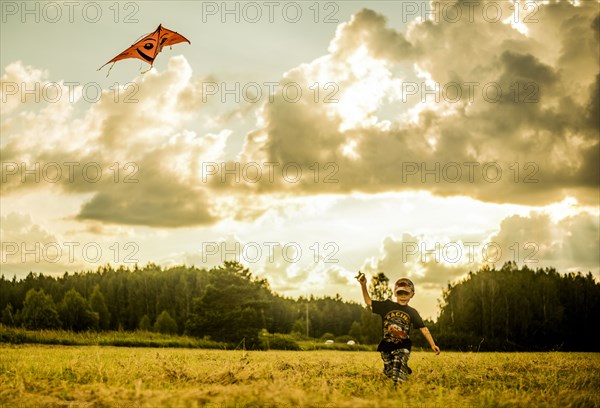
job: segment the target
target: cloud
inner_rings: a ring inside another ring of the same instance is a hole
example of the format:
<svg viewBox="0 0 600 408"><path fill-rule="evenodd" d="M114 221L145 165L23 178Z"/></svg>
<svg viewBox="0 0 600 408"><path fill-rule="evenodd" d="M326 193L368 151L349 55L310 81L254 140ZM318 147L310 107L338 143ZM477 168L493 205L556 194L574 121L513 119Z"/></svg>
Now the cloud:
<svg viewBox="0 0 600 408"><path fill-rule="evenodd" d="M168 265L195 265L193 266L209 269L221 265L226 261L236 261L248 265L245 258L244 243L234 234L229 234L228 236L208 241L208 240L201 241L196 249L188 251L171 254L160 262Z"/></svg>
<svg viewBox="0 0 600 408"><path fill-rule="evenodd" d="M335 37L332 41L328 49L335 58L342 60L351 56L352 52L361 46L365 46L378 59L396 59L398 60L414 58L417 51L415 46L405 38L403 34L398 32L393 29L385 27L387 21L386 17L369 9L365 9L353 15L348 23L343 23L338 26Z"/></svg>
<svg viewBox="0 0 600 408"><path fill-rule="evenodd" d="M442 287L446 284L467 273L469 269L474 267L479 257L471 244L466 246L462 240L441 239L437 240L423 235L417 236L406 233L399 239L392 237L386 237L383 241L378 255L371 257L364 262L362 269L371 274L382 272L393 282L402 277L408 277L415 283L426 289Z"/></svg>
<svg viewBox="0 0 600 408"><path fill-rule="evenodd" d="M597 205L600 179L599 129L598 8L586 1L577 6L565 1L536 5L536 22L523 23L521 32L510 21L494 23L482 19L484 2L473 7L473 22L465 10L459 22L414 20L402 32L388 26L387 17L365 8L338 26L326 55L287 70L277 88L301 89L303 95L296 101L281 91L257 110L257 127L247 134L242 149L233 161L227 145L233 131L223 125L243 110L221 105L219 114L203 99L205 81L218 82L214 76L196 77L184 56L172 57L165 71L150 70L119 91L116 103L114 91L104 90L98 102L83 111L82 116L69 99L32 107L12 94L2 106L2 192L7 195L50 187L62 193L85 196L75 219L122 225L143 225L161 228L213 225L227 219L254 221L268 212L272 203L309 195L394 192L424 190L439 196L466 196L486 202L542 205L573 197L583 204ZM262 166L263 175L258 182L230 177L222 181L222 167L205 181L202 164L208 162ZM48 72L16 62L6 66L2 82L22 82L29 86L48 83ZM439 84L438 102L421 91ZM266 163L276 164L274 178L267 177ZM70 95L63 81L56 82L63 95ZM509 17L511 4L498 2ZM451 101L452 92L461 94L457 101ZM125 183L125 177L134 178L138 183ZM23 174L23 164L34 173ZM198 125L205 121L211 132ZM94 180L99 168L103 176ZM494 97L499 88L503 96Z"/></svg>
<svg viewBox="0 0 600 408"><path fill-rule="evenodd" d="M334 263L327 263L321 260L307 264L300 264L287 261L276 254L271 261L265 263L259 274L260 277L267 278L271 286L276 292L286 296L332 296L337 293L346 293L351 286L356 283L353 279L353 274L341 266Z"/></svg>
<svg viewBox="0 0 600 408"><path fill-rule="evenodd" d="M251 241L241 239L233 233L226 237L202 242L197 250L173 254L160 262L169 265L183 264L206 268L222 265L224 261L237 261L250 268L253 274L262 279L266 278L274 291L284 296L329 295L346 292L349 285L353 285L353 274L337 263L336 259L328 252L315 254L314 242L310 245L297 242L279 242L275 240Z"/></svg>
<svg viewBox="0 0 600 408"><path fill-rule="evenodd" d="M549 213L533 212L527 215L512 215L503 219L500 223L498 231L488 236L481 234L477 237L437 237L423 234L415 235L405 233L399 239L392 236L384 237L378 254L365 260L362 267L367 272L372 274L383 272L393 281L401 277L407 277L425 289L441 289L447 284L486 264L498 267L509 261L535 269L539 268L554 267L560 272L585 272L592 271L597 277L600 272L600 222L597 215L586 212L581 212L554 221Z"/></svg>
<svg viewBox="0 0 600 408"><path fill-rule="evenodd" d="M70 239L65 239L58 235L53 233L42 225L36 223L31 215L17 212L12 212L0 218L0 234L1 248L0 253L2 269L2 274L9 278L11 274L22 277L30 272L63 273L67 270L83 269L86 264L82 258L81 244ZM93 250L89 254L94 257Z"/></svg>
<svg viewBox="0 0 600 408"><path fill-rule="evenodd" d="M2 115L6 115L35 102L40 100L45 85L49 83L47 79L48 73L30 66L25 66L21 61L17 61L5 66L4 73L0 78L0 98L2 101L0 108ZM28 92L23 94L18 90L25 84L25 88Z"/></svg>
<svg viewBox="0 0 600 408"><path fill-rule="evenodd" d="M404 33L389 28L385 17L366 8L339 26L329 48L329 54L290 70L284 76L282 83L303 84L303 97L294 103L279 95L263 109L261 119L264 126L249 133L240 159L245 162L295 163L308 175L315 163L336 165L335 183L316 182L308 178L292 185L286 182L262 183L257 189L287 191L300 194L426 190L442 196L463 195L489 202L543 205L571 196L586 204L598 204L597 186L600 181L599 127L594 115L597 111L598 67L597 6L584 2L579 6L564 2L536 5L538 23L527 23L527 34L521 33L510 24L492 23L482 18L483 2L474 8L474 21L464 18L455 23L446 20L414 22ZM336 103L314 103L309 84L333 82L337 85ZM437 103L434 95L423 95L423 89L437 85L439 89ZM229 185L233 191L249 188L243 184Z"/></svg>
<svg viewBox="0 0 600 408"><path fill-rule="evenodd" d="M39 104L39 109L13 118L12 130L3 145L2 160L2 194L17 194L42 188L58 189L63 194L89 194L75 218L79 220L94 220L109 224L140 225L171 228L198 225L209 225L218 222L219 218L213 208L212 196L201 181L201 160L217 160L221 155L231 132L224 128L218 133L201 134L184 128L202 106L199 102L199 84L193 80L190 66L183 57L172 57L166 71L159 73L152 71L121 89L117 102L113 91L104 91L99 100L85 111L83 118L75 116L74 104L67 99L54 103ZM17 64L9 65L5 77L13 77L18 74L23 81L39 81L42 75L39 70Z"/></svg>
<svg viewBox="0 0 600 408"><path fill-rule="evenodd" d="M495 243L502 249L502 253L496 263L500 264L506 261L515 261L533 268L555 267L558 271L585 272L591 271L598 277L600 261L600 223L598 216L587 212L583 212L555 221L547 214L539 212L534 212L527 216L514 215L503 220L497 233L490 237L490 241Z"/></svg>

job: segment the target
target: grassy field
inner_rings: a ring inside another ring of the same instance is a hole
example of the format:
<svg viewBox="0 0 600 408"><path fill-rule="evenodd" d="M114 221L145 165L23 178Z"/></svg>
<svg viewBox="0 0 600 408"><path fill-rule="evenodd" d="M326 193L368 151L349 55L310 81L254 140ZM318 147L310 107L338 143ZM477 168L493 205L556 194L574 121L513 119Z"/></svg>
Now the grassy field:
<svg viewBox="0 0 600 408"><path fill-rule="evenodd" d="M414 373L409 381L396 388L381 372L380 358L376 352L316 351L241 351L93 346L23 345L0 344L0 401L3 407L220 407L404 407L479 407L508 406L585 407L600 406L600 355L591 353L443 353L438 356L428 352L414 352L409 361Z"/></svg>

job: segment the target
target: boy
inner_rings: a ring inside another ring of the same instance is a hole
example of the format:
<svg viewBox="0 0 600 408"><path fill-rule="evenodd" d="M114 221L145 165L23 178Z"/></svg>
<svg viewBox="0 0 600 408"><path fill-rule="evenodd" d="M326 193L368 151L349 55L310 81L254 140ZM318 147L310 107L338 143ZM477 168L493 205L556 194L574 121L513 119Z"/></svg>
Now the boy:
<svg viewBox="0 0 600 408"><path fill-rule="evenodd" d="M369 295L366 284L367 280L364 274L359 272L358 281L360 282L365 303L372 308L373 313L381 315L383 324L383 338L379 344L377 349L381 354L384 365L384 374L392 379L396 384L407 379L412 370L407 365L412 344L409 336L411 323L415 328L420 330L429 343L432 349L436 354L440 354L440 349L435 343L429 331L425 326L418 312L407 304L414 295L414 284L408 278L402 278L395 282L394 293L398 302L388 301L372 301Z"/></svg>

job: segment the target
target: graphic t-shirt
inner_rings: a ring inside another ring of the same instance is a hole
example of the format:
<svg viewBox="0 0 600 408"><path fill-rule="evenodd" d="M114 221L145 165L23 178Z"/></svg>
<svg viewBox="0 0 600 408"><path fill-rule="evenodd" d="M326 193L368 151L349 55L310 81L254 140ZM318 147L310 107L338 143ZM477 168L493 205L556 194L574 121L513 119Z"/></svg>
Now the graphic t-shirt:
<svg viewBox="0 0 600 408"><path fill-rule="evenodd" d="M425 327L424 323L417 310L407 305L401 305L390 300L384 301L372 301L372 309L373 313L378 314L382 317L383 338L380 343L377 350L387 352L402 348L411 349L412 343L409 336L411 328L411 324L416 330Z"/></svg>

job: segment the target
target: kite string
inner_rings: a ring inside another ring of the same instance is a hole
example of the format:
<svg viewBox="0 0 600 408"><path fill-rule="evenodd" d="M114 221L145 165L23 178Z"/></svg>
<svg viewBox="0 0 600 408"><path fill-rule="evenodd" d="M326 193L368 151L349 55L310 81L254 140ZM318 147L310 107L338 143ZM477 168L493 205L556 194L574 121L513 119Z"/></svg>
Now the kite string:
<svg viewBox="0 0 600 408"><path fill-rule="evenodd" d="M136 44L138 41L144 37L148 36L150 33L146 34L145 34L139 37L138 38L132 45L132 46Z"/></svg>

